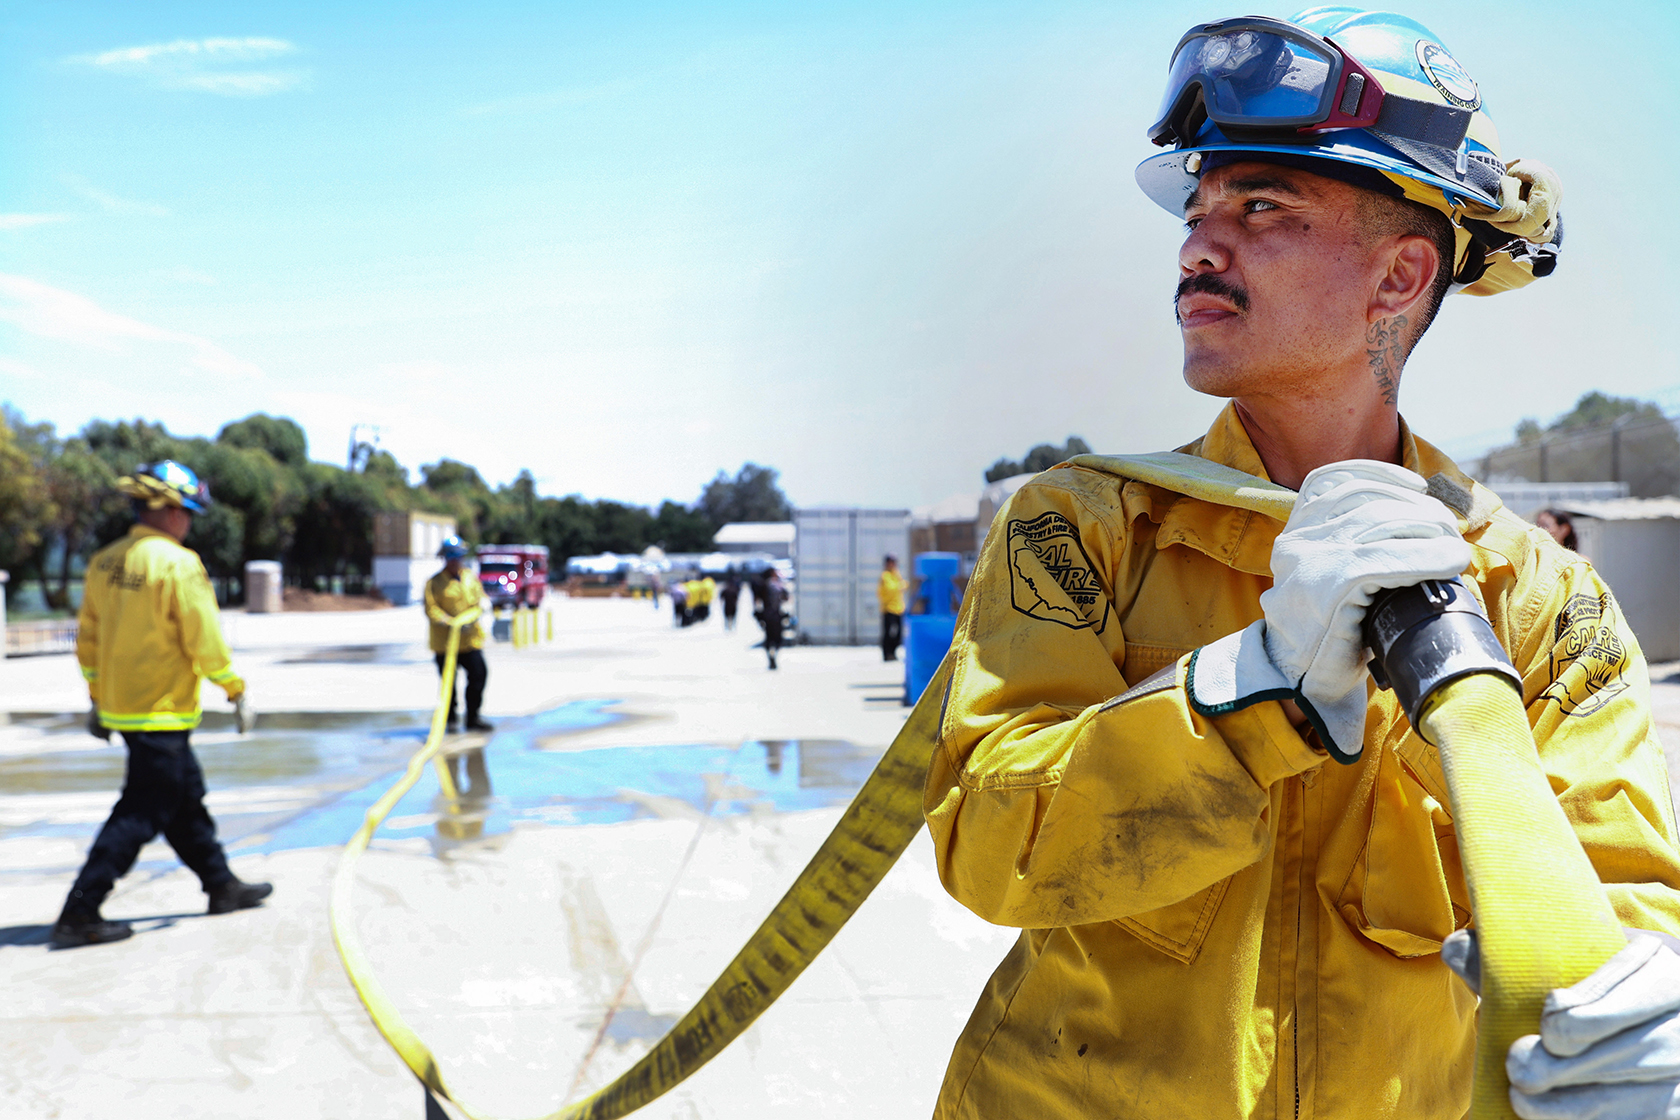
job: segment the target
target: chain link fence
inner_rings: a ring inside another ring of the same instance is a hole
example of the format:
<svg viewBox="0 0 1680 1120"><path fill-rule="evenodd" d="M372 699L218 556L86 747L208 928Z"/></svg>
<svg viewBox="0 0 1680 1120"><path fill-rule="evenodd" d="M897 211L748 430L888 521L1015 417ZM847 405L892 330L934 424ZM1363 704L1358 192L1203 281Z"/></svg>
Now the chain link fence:
<svg viewBox="0 0 1680 1120"><path fill-rule="evenodd" d="M1490 450L1479 457L1479 477L1496 486L1500 479L1536 482L1580 482L1599 481L1628 482L1631 497L1649 497L1680 494L1680 437L1671 416L1631 419L1559 432L1546 432L1524 441Z"/></svg>

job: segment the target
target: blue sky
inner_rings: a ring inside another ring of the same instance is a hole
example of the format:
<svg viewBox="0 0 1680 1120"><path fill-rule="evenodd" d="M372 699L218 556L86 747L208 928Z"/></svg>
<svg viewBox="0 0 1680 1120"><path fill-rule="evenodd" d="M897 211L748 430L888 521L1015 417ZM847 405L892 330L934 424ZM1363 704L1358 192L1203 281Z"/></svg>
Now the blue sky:
<svg viewBox="0 0 1680 1120"><path fill-rule="evenodd" d="M913 506L973 488L992 459L1077 432L1103 451L1150 451L1195 437L1219 405L1184 388L1169 302L1181 225L1145 200L1132 181L1172 44L1192 22L1234 13L1182 4L163 4L14 4L0 19L0 399L69 431L91 418L147 417L192 435L260 409L303 422L316 458L340 459L352 423L380 424L383 444L410 468L448 454L475 464L495 483L528 466L545 491L634 500L691 499L714 472L750 460L776 466L796 502ZM1610 16L1562 5L1469 6L1410 3L1480 81L1506 153L1551 162L1566 184L1567 252L1556 276L1516 294L1451 301L1408 368L1401 403L1417 430L1458 452L1499 440L1521 416L1552 417L1589 388L1680 404L1680 367L1651 294L1680 247L1663 201L1676 177L1675 126L1649 110L1676 104L1680 19L1669 5L1626 5Z"/></svg>

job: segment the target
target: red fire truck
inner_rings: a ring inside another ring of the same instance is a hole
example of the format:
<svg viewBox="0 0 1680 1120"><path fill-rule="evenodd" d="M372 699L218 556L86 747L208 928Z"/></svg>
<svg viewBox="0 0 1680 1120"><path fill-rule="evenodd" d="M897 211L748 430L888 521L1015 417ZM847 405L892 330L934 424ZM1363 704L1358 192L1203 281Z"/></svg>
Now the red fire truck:
<svg viewBox="0 0 1680 1120"><path fill-rule="evenodd" d="M486 545L480 547L478 554L480 581L494 608L517 606L535 607L541 604L548 587L548 550L545 546L529 544L512 545Z"/></svg>

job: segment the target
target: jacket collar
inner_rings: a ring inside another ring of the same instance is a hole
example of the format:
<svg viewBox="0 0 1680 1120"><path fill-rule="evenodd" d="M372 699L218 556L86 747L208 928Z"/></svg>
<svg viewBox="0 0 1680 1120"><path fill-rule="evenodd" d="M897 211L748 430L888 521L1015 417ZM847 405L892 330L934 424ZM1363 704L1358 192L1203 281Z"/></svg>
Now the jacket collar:
<svg viewBox="0 0 1680 1120"><path fill-rule="evenodd" d="M1157 549L1181 543L1244 573L1270 577L1272 545L1283 524L1265 515L1156 490L1160 497L1150 515L1160 526L1156 536ZM1459 512L1461 531L1470 532L1483 527L1499 504L1498 498L1466 476L1448 456L1413 434L1402 417L1400 421L1401 465L1431 481L1431 491ZM1202 438L1179 449L1269 481L1269 477L1232 403L1228 402Z"/></svg>
<svg viewBox="0 0 1680 1120"><path fill-rule="evenodd" d="M136 522L130 527L128 536L138 539L149 537L160 537L173 544L181 544L172 535L153 527Z"/></svg>

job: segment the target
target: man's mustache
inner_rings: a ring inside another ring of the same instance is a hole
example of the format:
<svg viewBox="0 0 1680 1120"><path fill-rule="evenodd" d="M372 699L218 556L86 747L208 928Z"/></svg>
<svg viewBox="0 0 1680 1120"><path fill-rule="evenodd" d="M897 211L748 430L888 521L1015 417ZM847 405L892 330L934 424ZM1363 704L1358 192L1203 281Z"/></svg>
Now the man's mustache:
<svg viewBox="0 0 1680 1120"><path fill-rule="evenodd" d="M1198 273L1180 281L1175 291L1173 305L1175 321L1179 321L1179 301L1186 295L1198 293L1215 295L1231 302L1240 313L1248 312L1250 305L1249 296L1245 290L1220 276L1212 273Z"/></svg>

